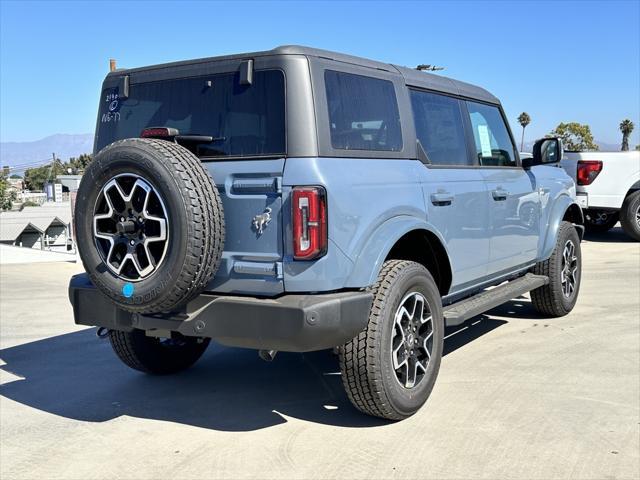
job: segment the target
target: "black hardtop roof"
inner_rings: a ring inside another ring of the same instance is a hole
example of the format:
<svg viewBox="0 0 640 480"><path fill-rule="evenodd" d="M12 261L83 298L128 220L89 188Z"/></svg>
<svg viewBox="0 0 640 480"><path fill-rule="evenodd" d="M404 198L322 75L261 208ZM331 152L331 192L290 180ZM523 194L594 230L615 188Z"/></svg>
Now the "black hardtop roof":
<svg viewBox="0 0 640 480"><path fill-rule="evenodd" d="M118 69L107 76L145 71L206 63L217 61L249 59L264 56L291 55L303 55L311 58L315 57L401 74L407 85L428 89L479 100L491 103L500 104L499 100L488 91L480 87L443 76L396 65L331 51L296 45L283 45L270 50L196 59L129 69Z"/></svg>

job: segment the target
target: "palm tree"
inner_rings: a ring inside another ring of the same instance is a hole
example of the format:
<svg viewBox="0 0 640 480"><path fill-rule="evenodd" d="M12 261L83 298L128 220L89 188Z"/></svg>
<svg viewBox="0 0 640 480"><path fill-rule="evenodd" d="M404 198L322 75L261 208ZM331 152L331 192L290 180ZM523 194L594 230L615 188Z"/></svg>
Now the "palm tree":
<svg viewBox="0 0 640 480"><path fill-rule="evenodd" d="M629 137L632 132L634 128L634 125L632 121L627 118L620 123L619 128L623 135L621 149L623 151L629 151L629 142L628 144Z"/></svg>
<svg viewBox="0 0 640 480"><path fill-rule="evenodd" d="M519 115L517 119L519 123L522 127L522 131L521 146L520 150L522 151L523 150L524 138L524 134L526 126L531 123L531 119L528 113L524 112Z"/></svg>

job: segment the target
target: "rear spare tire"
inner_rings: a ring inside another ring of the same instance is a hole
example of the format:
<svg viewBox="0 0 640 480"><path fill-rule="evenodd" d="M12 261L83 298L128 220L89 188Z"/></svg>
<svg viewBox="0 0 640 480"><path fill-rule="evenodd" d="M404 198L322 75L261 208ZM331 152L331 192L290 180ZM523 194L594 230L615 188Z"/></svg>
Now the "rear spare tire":
<svg viewBox="0 0 640 480"><path fill-rule="evenodd" d="M122 309L140 313L154 313L174 310L189 301L204 288L218 268L223 248L225 231L222 204L212 180L198 158L178 144L156 139L128 139L112 143L99 152L84 174L76 199L75 216L76 242L81 259L92 283Z"/></svg>

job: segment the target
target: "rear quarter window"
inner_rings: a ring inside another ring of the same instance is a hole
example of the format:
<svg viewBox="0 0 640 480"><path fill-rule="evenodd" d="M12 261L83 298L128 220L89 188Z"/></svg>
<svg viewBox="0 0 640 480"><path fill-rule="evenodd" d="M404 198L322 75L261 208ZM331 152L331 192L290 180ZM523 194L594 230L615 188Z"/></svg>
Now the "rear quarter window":
<svg viewBox="0 0 640 480"><path fill-rule="evenodd" d="M329 117L331 144L334 149L349 150L397 151L402 150L402 137L398 106L394 87L391 81L355 74L326 70L324 75Z"/></svg>

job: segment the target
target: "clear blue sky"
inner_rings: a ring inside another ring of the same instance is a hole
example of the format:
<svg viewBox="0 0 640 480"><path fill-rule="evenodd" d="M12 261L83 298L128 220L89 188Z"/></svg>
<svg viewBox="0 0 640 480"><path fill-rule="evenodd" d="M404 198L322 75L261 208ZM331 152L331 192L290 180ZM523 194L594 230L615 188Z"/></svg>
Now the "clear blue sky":
<svg viewBox="0 0 640 480"><path fill-rule="evenodd" d="M484 86L501 99L518 138L517 115L525 110L533 117L526 136L530 140L545 134L561 121L576 121L589 124L597 141L620 143L619 121L628 117L637 125L631 140L632 148L640 142L640 1L526 2L333 2L137 2L17 2L0 0L0 88L0 136L3 141L31 141L55 133L84 133L93 131L101 81L107 72L109 57L116 57L119 66L129 67L238 52L267 49L282 44L301 44L359 55L409 66L424 63L446 66L445 75Z"/></svg>

